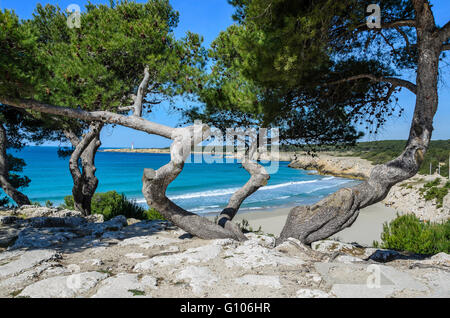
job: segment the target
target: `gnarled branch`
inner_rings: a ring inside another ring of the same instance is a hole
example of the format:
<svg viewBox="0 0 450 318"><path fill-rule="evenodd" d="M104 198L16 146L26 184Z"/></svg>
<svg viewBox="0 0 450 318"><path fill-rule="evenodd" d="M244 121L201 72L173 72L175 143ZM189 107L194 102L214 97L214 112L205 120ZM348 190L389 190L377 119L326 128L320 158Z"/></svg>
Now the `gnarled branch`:
<svg viewBox="0 0 450 318"><path fill-rule="evenodd" d="M141 131L171 139L173 128L149 121L139 117L122 115L107 111L86 111L79 108L74 108L52 105L33 100L16 99L0 98L0 103L12 106L19 108L32 110L45 113L79 119L89 122L96 121L102 122L108 124L116 124Z"/></svg>
<svg viewBox="0 0 450 318"><path fill-rule="evenodd" d="M69 167L73 181L72 195L73 194L75 208L85 215L90 215L91 211L91 201L96 189L98 185L98 180L95 175L96 170L94 162L95 162L95 155L101 144L100 139L100 132L103 126L103 123L95 122L90 125L90 131L80 139L70 130L65 130L64 132L66 136L71 142L75 149L70 158L69 163ZM82 170L80 172L80 158Z"/></svg>
<svg viewBox="0 0 450 318"><path fill-rule="evenodd" d="M147 91L150 78L149 66L146 66L144 70L144 77L138 88L136 97L135 95L132 96L134 103L133 105L127 106L123 106L118 108L119 111L127 111L134 110L133 115L138 117L142 117L143 106L143 102Z"/></svg>
<svg viewBox="0 0 450 318"><path fill-rule="evenodd" d="M329 86L357 80L364 79L370 79L371 81L378 82L387 82L397 87L404 87L408 89L413 93L416 94L417 92L417 86L411 82L406 80L401 79L392 77L383 77L385 76L378 77L374 75L370 74L362 74L350 77L329 83L326 84L326 86Z"/></svg>
<svg viewBox="0 0 450 318"><path fill-rule="evenodd" d="M197 144L209 136L209 127L203 124L200 134L194 132L195 127L173 129L173 142L170 148L171 158L170 162L157 170L149 169L145 169L143 177L143 193L147 201L148 205L156 209L166 218L179 227L195 236L205 239L231 238L241 241L247 239L240 230L235 232L236 226L231 229L221 227L208 219L187 211L177 205L166 196L166 191L168 186L181 172L184 166L186 158L190 155L190 152L193 145Z"/></svg>

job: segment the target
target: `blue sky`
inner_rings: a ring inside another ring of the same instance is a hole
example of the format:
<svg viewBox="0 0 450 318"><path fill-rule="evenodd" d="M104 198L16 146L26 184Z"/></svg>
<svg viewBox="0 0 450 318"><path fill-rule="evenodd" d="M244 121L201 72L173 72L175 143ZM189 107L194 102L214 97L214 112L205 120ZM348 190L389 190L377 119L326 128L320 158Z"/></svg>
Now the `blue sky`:
<svg viewBox="0 0 450 318"><path fill-rule="evenodd" d="M224 0L170 0L174 9L180 12L180 23L175 33L177 37L181 37L188 31L201 34L205 40L204 44L208 47L220 32L233 23L231 16L234 9ZM160 137L147 134L123 127L106 127L102 133L102 142L104 147L129 147L132 141L136 147L165 147L170 145L170 141ZM400 104L405 107L405 114L400 118L391 118L378 135L366 136L363 140L406 139L408 135L415 102L415 96L404 89L399 95ZM442 81L439 92L440 98L439 108L435 119L435 130L433 134L433 139L450 139L450 58L446 58L446 62L449 66L442 68ZM0 8L12 9L23 19L30 18L37 3L58 5L62 8L66 8L71 4L78 4L82 9L88 1L82 0L0 0ZM146 119L170 126L176 126L180 121L179 115L175 113L168 113L168 105L161 105ZM450 0L432 0L436 21L441 26L450 20ZM109 3L109 0L92 0L93 3ZM405 78L415 82L414 76L405 76Z"/></svg>

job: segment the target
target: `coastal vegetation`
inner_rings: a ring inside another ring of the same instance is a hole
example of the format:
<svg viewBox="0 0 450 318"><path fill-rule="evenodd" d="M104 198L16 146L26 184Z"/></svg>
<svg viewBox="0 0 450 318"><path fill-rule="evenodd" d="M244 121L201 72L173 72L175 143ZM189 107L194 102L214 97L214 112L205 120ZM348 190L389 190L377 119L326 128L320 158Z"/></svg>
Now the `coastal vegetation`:
<svg viewBox="0 0 450 318"><path fill-rule="evenodd" d="M420 191L426 201L436 200L435 201L437 205L437 208L442 208L444 203L444 198L448 195L450 188L450 181L448 181L442 186L441 187L441 182L442 182L440 178L436 178L434 181L426 183Z"/></svg>
<svg viewBox="0 0 450 318"><path fill-rule="evenodd" d="M124 194L120 194L115 191L110 191L105 193L95 193L92 199L91 206L92 214L99 214L104 216L104 220L107 221L119 215L123 215L127 218L132 218L140 220L164 220L164 217L155 210L151 208L147 210L145 209L134 201L128 199ZM64 203L61 207L68 209L75 209L73 196L66 196L64 199Z"/></svg>
<svg viewBox="0 0 450 318"><path fill-rule="evenodd" d="M382 243L374 242L375 247L379 246L386 249L409 252L419 254L433 255L441 252L450 253L450 219L442 223L433 223L420 221L414 214L407 214L398 217L389 223L384 224L381 236Z"/></svg>

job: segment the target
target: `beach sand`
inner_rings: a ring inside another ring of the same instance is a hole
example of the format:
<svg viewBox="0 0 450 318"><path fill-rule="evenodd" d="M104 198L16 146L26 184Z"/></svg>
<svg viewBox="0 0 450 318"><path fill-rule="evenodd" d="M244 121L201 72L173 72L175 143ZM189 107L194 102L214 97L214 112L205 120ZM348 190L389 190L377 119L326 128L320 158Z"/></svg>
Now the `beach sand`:
<svg viewBox="0 0 450 318"><path fill-rule="evenodd" d="M331 237L333 239L349 243L357 243L364 246L371 246L374 240L380 242L380 235L382 231L384 222L388 222L396 218L397 213L394 209L387 207L381 202L372 206L362 209L357 219L351 227L347 228ZM235 217L234 222L241 222L243 218L248 221L250 226L256 231L260 226L263 232L272 234L278 236L282 229L291 208L281 208L277 209L260 211L255 211L244 213L240 213Z"/></svg>

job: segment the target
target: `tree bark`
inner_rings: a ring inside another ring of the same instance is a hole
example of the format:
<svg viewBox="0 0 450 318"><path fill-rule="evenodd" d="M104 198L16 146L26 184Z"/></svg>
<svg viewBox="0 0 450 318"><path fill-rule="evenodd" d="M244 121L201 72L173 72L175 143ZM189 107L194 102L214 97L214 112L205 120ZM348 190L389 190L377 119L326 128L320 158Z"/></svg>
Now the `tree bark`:
<svg viewBox="0 0 450 318"><path fill-rule="evenodd" d="M69 161L69 167L73 181L73 186L72 191L75 209L81 212L86 216L91 214L91 204L93 195L94 195L98 185L98 180L95 175L96 170L95 163L95 157L98 149L101 145L100 138L100 134L103 124L96 123L91 125L89 132L80 139L70 131L65 131L66 136L71 142L75 149Z"/></svg>
<svg viewBox="0 0 450 318"><path fill-rule="evenodd" d="M8 175L8 167L6 150L7 146L7 139L6 130L2 124L0 124L0 183L2 188L7 195L19 206L26 205L30 205L31 203L29 199L26 195L19 191L9 182Z"/></svg>

